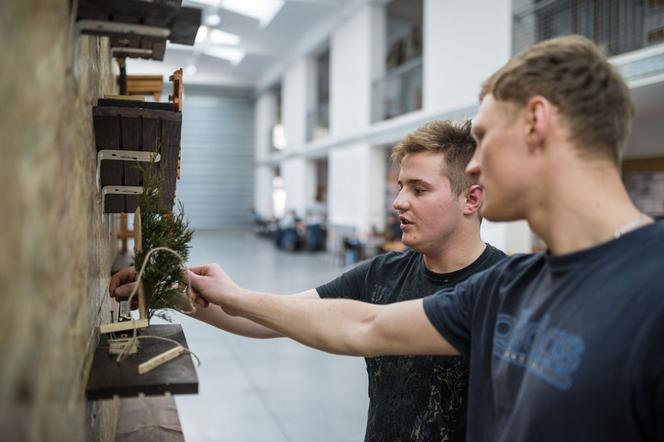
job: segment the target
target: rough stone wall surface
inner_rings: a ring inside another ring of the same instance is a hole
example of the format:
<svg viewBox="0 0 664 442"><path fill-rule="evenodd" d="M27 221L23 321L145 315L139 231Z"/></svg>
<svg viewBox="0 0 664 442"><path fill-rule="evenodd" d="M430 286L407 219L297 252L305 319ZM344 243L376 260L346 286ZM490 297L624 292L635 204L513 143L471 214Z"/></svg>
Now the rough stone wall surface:
<svg viewBox="0 0 664 442"><path fill-rule="evenodd" d="M117 225L117 216L102 214L95 178L96 161L91 109L98 96L115 92L108 39L88 36L75 37L72 30L72 0L3 0L0 4L0 132L1 136L0 159L0 285L2 289L0 314L0 441L62 441L113 440L117 415L117 401L90 403L85 399L85 389L94 347L97 341L96 325L107 319L110 303L105 293L112 259L117 246L111 239L112 228Z"/></svg>

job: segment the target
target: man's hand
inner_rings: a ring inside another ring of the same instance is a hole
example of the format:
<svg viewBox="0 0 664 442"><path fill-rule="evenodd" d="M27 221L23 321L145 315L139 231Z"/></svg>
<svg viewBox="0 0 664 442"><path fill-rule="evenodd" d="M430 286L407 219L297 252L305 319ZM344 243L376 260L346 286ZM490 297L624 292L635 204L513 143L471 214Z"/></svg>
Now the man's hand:
<svg viewBox="0 0 664 442"><path fill-rule="evenodd" d="M241 291L240 287L230 278L218 264L209 264L189 268L188 275L190 282L191 296L198 304L198 300L214 303L226 309L231 298L236 295ZM226 313L233 314L232 311L226 310Z"/></svg>
<svg viewBox="0 0 664 442"><path fill-rule="evenodd" d="M109 295L114 298L119 302L129 297L135 288L136 284L137 272L133 266L122 270L113 275L109 287ZM138 298L135 297L132 308L137 308L138 302Z"/></svg>
<svg viewBox="0 0 664 442"><path fill-rule="evenodd" d="M114 298L119 302L127 299L135 289L137 283L136 281L138 274L134 267L128 267L113 275L109 287L109 295ZM189 293L189 298L199 306L206 307L210 304L204 299L194 293ZM131 309L135 309L138 308L138 299L136 295L132 301ZM187 275L191 275L190 271Z"/></svg>

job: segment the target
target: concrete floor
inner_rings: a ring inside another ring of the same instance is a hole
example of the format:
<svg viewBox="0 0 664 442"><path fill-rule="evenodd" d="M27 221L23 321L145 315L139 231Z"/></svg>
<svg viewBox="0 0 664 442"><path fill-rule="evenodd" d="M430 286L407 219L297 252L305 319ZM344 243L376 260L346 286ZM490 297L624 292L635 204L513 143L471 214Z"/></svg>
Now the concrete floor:
<svg viewBox="0 0 664 442"><path fill-rule="evenodd" d="M331 355L305 347L288 339L255 340L232 335L180 314L173 314L174 322L182 323L190 348L203 360L199 372L199 395L175 397L185 438L188 442L211 441L326 442L361 441L364 435L368 402L366 369L363 359ZM295 293L329 281L344 270L337 260L326 254L288 253L277 251L271 243L248 232L195 232L189 264L218 262L237 283L247 288L278 293Z"/></svg>

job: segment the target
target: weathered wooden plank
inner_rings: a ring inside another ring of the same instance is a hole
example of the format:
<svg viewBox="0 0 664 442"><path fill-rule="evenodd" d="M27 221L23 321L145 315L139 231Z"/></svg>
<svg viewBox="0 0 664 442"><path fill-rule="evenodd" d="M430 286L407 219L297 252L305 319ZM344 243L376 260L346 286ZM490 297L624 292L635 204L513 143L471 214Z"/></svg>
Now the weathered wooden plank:
<svg viewBox="0 0 664 442"><path fill-rule="evenodd" d="M98 105L93 108L93 125L97 150L106 149L120 149L120 120L117 113L108 113L101 110Z"/></svg>
<svg viewBox="0 0 664 442"><path fill-rule="evenodd" d="M154 26L168 27L173 22L181 7L181 0L153 0L148 2L143 0L79 0L79 4L77 14L77 19L90 19L142 24Z"/></svg>
<svg viewBox="0 0 664 442"><path fill-rule="evenodd" d="M172 121L181 122L182 117L180 112L176 112L158 109L140 108L126 107L122 106L97 106L95 109L95 115L102 116L110 115L114 116L131 117L156 118L167 121ZM129 100L125 102L127 106L132 106L128 103L137 103L133 101ZM150 103L159 105L164 103ZM141 102L146 105L150 102Z"/></svg>
<svg viewBox="0 0 664 442"><path fill-rule="evenodd" d="M105 196L104 201L104 213L118 213L127 212L126 207L126 200L125 195L110 194ZM104 163L112 163L112 161L108 161Z"/></svg>
<svg viewBox="0 0 664 442"><path fill-rule="evenodd" d="M162 395L168 392L172 394L194 394L198 392L198 380L191 356L182 356L143 375L138 375L138 365L172 348L174 344L158 340L148 339L140 341L138 353L128 357L118 364L115 357L108 354L106 335L102 337L95 353L86 390L86 395L89 400L93 400L111 398L115 395L122 397L128 397L137 396L141 393L148 395ZM168 325L152 325L138 334L153 335L174 339L182 345L188 347L184 334L180 325L176 324Z"/></svg>
<svg viewBox="0 0 664 442"><path fill-rule="evenodd" d="M160 166L164 174L164 181L162 189L162 195L161 204L164 209L168 210L172 210L174 202L177 177L177 171L180 146L181 123L173 121L162 121L161 150L161 157Z"/></svg>
<svg viewBox="0 0 664 442"><path fill-rule="evenodd" d="M99 107L93 107L93 123L97 150L108 149L120 149L121 145L120 134L121 134L120 123L120 119L118 115L107 114L99 111ZM120 162L116 161L102 161L100 173L100 186L111 184L122 184L122 166ZM124 198L114 198L106 201L105 206L107 212L115 213L118 209L123 210L125 205Z"/></svg>
<svg viewBox="0 0 664 442"><path fill-rule="evenodd" d="M141 151L142 131L142 118L135 116L127 117L123 115L120 119L121 123L122 143L122 150ZM136 168L137 163L128 161L123 161L124 175L124 185L129 185L136 186L140 185L140 172Z"/></svg>
<svg viewBox="0 0 664 442"><path fill-rule="evenodd" d="M120 161L108 160L102 161L100 173L101 185L114 185L143 186L143 178L140 168L151 168L154 172L158 168L163 170L164 181L162 192L161 206L165 210L172 210L175 194L181 134L181 112L151 109L132 106L153 105L162 105L167 103L152 103L129 100L99 100L99 104L113 104L109 106L95 106L93 113L95 131L105 148L158 152L162 155L160 162L156 164L140 163L132 161ZM109 213L130 212L135 210L139 202L138 195L107 195L104 204L104 210Z"/></svg>
<svg viewBox="0 0 664 442"><path fill-rule="evenodd" d="M172 103L153 102L132 100L103 99L98 99L98 106L123 107L139 108L144 109L158 110L173 111L177 111L177 105Z"/></svg>
<svg viewBox="0 0 664 442"><path fill-rule="evenodd" d="M190 45L194 44L196 35L201 24L202 10L197 8L186 7L182 7L179 13L175 19L171 27L171 33L169 40L174 43Z"/></svg>
<svg viewBox="0 0 664 442"><path fill-rule="evenodd" d="M159 152L159 146L161 143L161 124L159 119L155 118L146 117L142 119L143 124L142 137L142 145L144 151Z"/></svg>
<svg viewBox="0 0 664 442"><path fill-rule="evenodd" d="M155 40L154 42L153 40L152 48L153 52L152 59L159 61L162 61L164 58L166 46L166 41L164 40Z"/></svg>

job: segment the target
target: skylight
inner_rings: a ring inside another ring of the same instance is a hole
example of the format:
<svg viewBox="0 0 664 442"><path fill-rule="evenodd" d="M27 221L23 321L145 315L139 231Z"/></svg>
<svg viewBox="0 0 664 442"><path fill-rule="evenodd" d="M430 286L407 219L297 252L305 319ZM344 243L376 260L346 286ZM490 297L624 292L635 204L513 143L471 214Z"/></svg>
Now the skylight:
<svg viewBox="0 0 664 442"><path fill-rule="evenodd" d="M244 0L219 0L219 6L223 8L258 20L260 27L266 27L272 20L280 10L284 4L284 0L254 0L250 1Z"/></svg>
<svg viewBox="0 0 664 442"><path fill-rule="evenodd" d="M223 59L230 61L232 65L236 65L240 63L245 56L246 52L239 48L229 47L225 47L211 46L209 45L203 48L203 53L210 56Z"/></svg>
<svg viewBox="0 0 664 442"><path fill-rule="evenodd" d="M209 40L211 43L223 45L235 45L240 42L240 38L238 35L227 32L217 29L212 29L209 33Z"/></svg>

